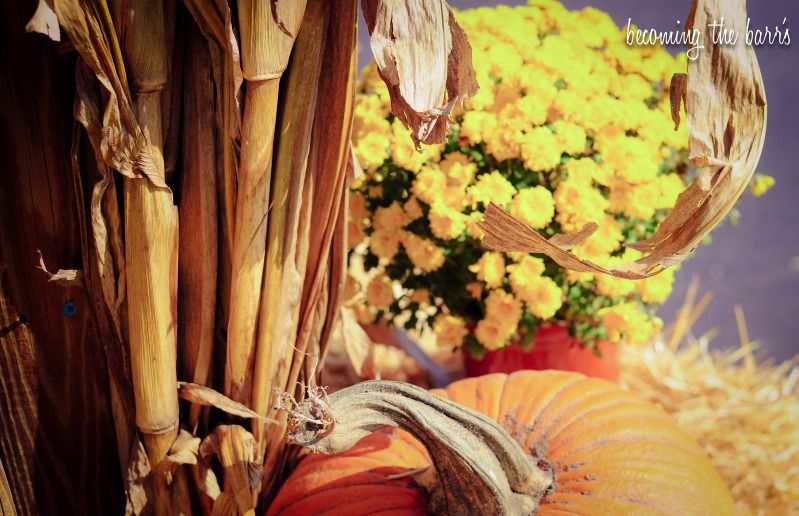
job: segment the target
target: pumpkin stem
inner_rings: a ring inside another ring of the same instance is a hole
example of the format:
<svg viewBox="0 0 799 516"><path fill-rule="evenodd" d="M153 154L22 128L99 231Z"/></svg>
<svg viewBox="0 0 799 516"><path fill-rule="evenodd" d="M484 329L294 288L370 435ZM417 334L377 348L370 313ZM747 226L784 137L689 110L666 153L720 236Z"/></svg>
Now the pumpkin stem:
<svg viewBox="0 0 799 516"><path fill-rule="evenodd" d="M435 472L434 486L430 489L432 513L467 514L477 512L493 514L531 514L537 510L539 501L552 483L551 473L542 471L534 461L498 423L479 413L408 383L387 381L366 381L339 391L329 396L319 391L295 406L281 405L289 411L288 438L291 442L329 454L344 452L364 437L384 426L398 427L409 432L425 446L431 458Z"/></svg>

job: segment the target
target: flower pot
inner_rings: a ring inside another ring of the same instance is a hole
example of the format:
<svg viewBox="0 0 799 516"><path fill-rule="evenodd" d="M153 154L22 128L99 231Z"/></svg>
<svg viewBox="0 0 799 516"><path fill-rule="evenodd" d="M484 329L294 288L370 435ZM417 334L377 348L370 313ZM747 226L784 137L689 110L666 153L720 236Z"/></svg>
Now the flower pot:
<svg viewBox="0 0 799 516"><path fill-rule="evenodd" d="M473 358L469 353L464 352L464 372L467 377L475 377L490 373L509 373L524 369L539 370L556 369L577 372L593 377L597 377L617 381L619 373L618 345L603 341L598 344L601 351L601 357L596 356L593 349L581 346L579 340L569 335L567 329L559 324L541 326L537 331L532 349L526 353L519 345L514 344L500 350L486 352L482 359Z"/></svg>

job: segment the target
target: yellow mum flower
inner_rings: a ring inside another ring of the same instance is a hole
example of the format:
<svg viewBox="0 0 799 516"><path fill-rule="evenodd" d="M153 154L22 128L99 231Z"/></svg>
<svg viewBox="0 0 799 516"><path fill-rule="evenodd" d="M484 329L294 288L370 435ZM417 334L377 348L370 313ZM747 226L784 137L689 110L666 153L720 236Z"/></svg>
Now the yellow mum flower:
<svg viewBox="0 0 799 516"><path fill-rule="evenodd" d="M563 299L563 294L561 288L551 278L544 276L540 276L527 279L524 283L517 283L514 289L520 299L524 301L531 313L540 318L546 320L552 318L562 305Z"/></svg>
<svg viewBox="0 0 799 516"><path fill-rule="evenodd" d="M384 274L380 274L371 280L367 288L366 299L369 304L379 309L386 309L394 302L393 288L390 279Z"/></svg>
<svg viewBox="0 0 799 516"><path fill-rule="evenodd" d="M354 149L357 158L362 167L366 169L373 170L380 166L388 156L387 151L390 144L389 138L385 135L376 132L367 134L359 140Z"/></svg>
<svg viewBox="0 0 799 516"><path fill-rule="evenodd" d="M358 294L360 290L360 286L357 280L352 276L348 273L346 277L345 286L343 297L344 302L350 301Z"/></svg>
<svg viewBox="0 0 799 516"><path fill-rule="evenodd" d="M440 169L447 177L447 183L462 187L470 184L478 168L467 155L458 152L448 153L439 164Z"/></svg>
<svg viewBox="0 0 799 516"><path fill-rule="evenodd" d="M469 266L469 270L477 274L477 278L485 283L490 288L495 288L500 286L505 275L505 263L504 256L500 253L487 251L481 257L476 264Z"/></svg>
<svg viewBox="0 0 799 516"><path fill-rule="evenodd" d="M663 303L671 293L674 281L675 268L669 268L656 275L637 282L635 287L644 303Z"/></svg>
<svg viewBox="0 0 799 516"><path fill-rule="evenodd" d="M631 344L637 344L645 342L653 336L662 326L662 321L656 317L651 318L639 310L634 303L626 302L599 310L598 314L606 328L609 340L616 342L626 341Z"/></svg>
<svg viewBox="0 0 799 516"><path fill-rule="evenodd" d="M491 113L480 111L470 111L464 114L463 119L460 125L460 136L466 139L469 143L474 144L482 143L485 136L493 134L496 129L497 123L496 116ZM481 92L488 88L481 88Z"/></svg>
<svg viewBox="0 0 799 516"><path fill-rule="evenodd" d="M374 322L376 315L375 311L365 302L360 302L353 305L352 308L355 318L359 324L371 324Z"/></svg>
<svg viewBox="0 0 799 516"><path fill-rule="evenodd" d="M520 219L535 229L540 229L546 227L551 221L554 216L555 210L554 201L551 192L545 188L540 186L537 186L529 188L525 188L519 191L513 199L511 203L510 210L511 215Z"/></svg>
<svg viewBox="0 0 799 516"><path fill-rule="evenodd" d="M526 168L533 171L546 171L551 170L560 165L562 152L562 149L551 130L546 127L535 127L527 132L520 143L522 159Z"/></svg>
<svg viewBox="0 0 799 516"><path fill-rule="evenodd" d="M430 305L430 293L428 289L424 288L420 288L413 291L412 295L410 297L411 301L417 303L421 305Z"/></svg>
<svg viewBox="0 0 799 516"><path fill-rule="evenodd" d="M370 213L366 207L364 196L360 193L351 193L349 197L349 203L348 207L351 220L361 223L370 217Z"/></svg>
<svg viewBox="0 0 799 516"><path fill-rule="evenodd" d="M469 294L471 298L480 301L482 298L483 289L481 284L478 282L471 282L466 285L465 288Z"/></svg>
<svg viewBox="0 0 799 516"><path fill-rule="evenodd" d="M522 315L522 302L517 299L511 294L500 289L492 290L485 300L486 313L486 317L496 321L505 328L510 328L512 332L515 332Z"/></svg>
<svg viewBox="0 0 799 516"><path fill-rule="evenodd" d="M491 319L483 319L477 323L475 330L475 336L480 343L488 350L496 350L504 347L514 332L505 327L498 321Z"/></svg>
<svg viewBox="0 0 799 516"><path fill-rule="evenodd" d="M587 134L583 128L576 124L560 120L554 123L555 136L556 142L561 151L570 154L581 154L585 152L587 143Z"/></svg>
<svg viewBox="0 0 799 516"><path fill-rule="evenodd" d="M443 250L439 248L431 241L420 237L411 233L405 233L402 242L409 257L414 266L426 273L432 272L438 269L443 265L445 258Z"/></svg>
<svg viewBox="0 0 799 516"><path fill-rule="evenodd" d="M438 238L446 240L455 239L463 233L466 228L466 218L463 214L448 207L441 201L435 201L432 206L429 215L430 228L433 234Z"/></svg>
<svg viewBox="0 0 799 516"><path fill-rule="evenodd" d="M446 177L439 169L431 167L425 167L417 174L412 187L414 195L419 199L428 204L432 204L435 200L441 196L443 191L446 186Z"/></svg>
<svg viewBox="0 0 799 516"><path fill-rule="evenodd" d="M362 223L355 220L349 220L347 223L347 244L350 249L357 247L364 240L366 236L362 226Z"/></svg>
<svg viewBox="0 0 799 516"><path fill-rule="evenodd" d="M574 249L575 253L582 258L596 261L596 260L609 255L618 249L624 238L621 228L616 218L606 214L600 223L598 229L581 244Z"/></svg>
<svg viewBox="0 0 799 516"><path fill-rule="evenodd" d="M494 171L479 176L477 182L468 189L468 195L471 200L473 206L479 203L487 205L491 202L501 205L508 204L516 193L516 190L510 182L498 171Z"/></svg>
<svg viewBox="0 0 799 516"><path fill-rule="evenodd" d="M773 177L766 175L756 174L753 179L751 185L751 190L753 194L757 197L764 195L775 183L775 179Z"/></svg>
<svg viewBox="0 0 799 516"><path fill-rule="evenodd" d="M521 296L535 283L535 279L539 277L544 273L545 269L544 261L540 258L527 255L517 263L510 265L506 268L509 274L509 280L512 288L516 294Z"/></svg>
<svg viewBox="0 0 799 516"><path fill-rule="evenodd" d="M452 315L444 314L440 314L435 317L433 324L433 329L436 336L437 344L442 347L452 348L461 346L464 338L468 335L469 331L466 326L466 322L462 318Z"/></svg>
<svg viewBox="0 0 799 516"><path fill-rule="evenodd" d="M476 240L481 240L484 236L483 232L478 225L483 219L483 213L478 211L474 211L467 216L467 234L472 238Z"/></svg>
<svg viewBox="0 0 799 516"><path fill-rule="evenodd" d="M394 258L399 249L399 245L401 240L401 232L393 231L385 231L387 230L375 230L370 237L369 246L371 250L376 256L390 260Z"/></svg>
<svg viewBox="0 0 799 516"><path fill-rule="evenodd" d="M566 180L560 182L553 196L558 214L556 219L565 231L570 232L579 230L588 222L600 222L604 217L604 213L608 203L598 190L576 181Z"/></svg>
<svg viewBox="0 0 799 516"><path fill-rule="evenodd" d="M423 216L423 212L416 198L417 197L411 197L403 206L405 213L407 222L411 222Z"/></svg>
<svg viewBox="0 0 799 516"><path fill-rule="evenodd" d="M373 227L378 230L393 233L398 232L408 223L402 206L396 201L387 207L380 207L375 210L373 222Z"/></svg>

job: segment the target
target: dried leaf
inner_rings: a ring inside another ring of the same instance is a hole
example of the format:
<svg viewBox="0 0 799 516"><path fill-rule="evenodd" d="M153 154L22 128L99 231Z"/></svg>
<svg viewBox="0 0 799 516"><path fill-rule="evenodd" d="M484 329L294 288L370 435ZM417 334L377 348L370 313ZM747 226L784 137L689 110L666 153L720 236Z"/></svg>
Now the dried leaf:
<svg viewBox="0 0 799 516"><path fill-rule="evenodd" d="M199 454L207 465L211 456L216 456L224 469L225 475L225 491L217 497L214 506L214 514L217 514L217 505L224 506L225 510L218 514L246 514L254 509L252 490L260 484L263 468L256 452L257 446L253 435L238 425L219 425L200 445Z"/></svg>
<svg viewBox="0 0 799 516"><path fill-rule="evenodd" d="M340 310L339 324L342 347L345 351L356 373L361 377L363 366L369 355L372 343L367 334L356 320L351 309L343 307Z"/></svg>
<svg viewBox="0 0 799 516"><path fill-rule="evenodd" d="M687 75L682 73L674 73L669 89L670 95L671 116L675 124L675 130L679 129L680 123L680 107L685 103L687 92Z"/></svg>
<svg viewBox="0 0 799 516"><path fill-rule="evenodd" d="M347 163L348 171L347 176L349 181L352 182L356 180L361 178L364 174L363 170L355 153L354 148L350 142L350 150L348 164Z"/></svg>
<svg viewBox="0 0 799 516"><path fill-rule="evenodd" d="M95 93L96 85L77 80L75 116L84 126L94 149L108 166L131 178L146 177L157 187L166 188L163 159L161 152L141 129L136 119L128 88L127 77L115 31L108 23L110 17L105 4L90 3L85 0L61 0L54 7L60 26L65 30L84 63L88 65L107 94L102 102ZM104 103L102 121L99 116L100 108Z"/></svg>
<svg viewBox="0 0 799 516"><path fill-rule="evenodd" d="M381 76L389 90L393 112L404 125L412 129L412 137L415 143L440 143L445 142L448 116L453 106L478 92L478 87L471 61L471 48L464 33L444 0L362 0L363 11L371 38L370 44Z"/></svg>
<svg viewBox="0 0 799 516"><path fill-rule="evenodd" d="M549 240L491 203L480 226L485 235L483 246L490 250L541 253L548 255L565 268L581 272L597 272L630 279L641 279L655 274L686 259L717 224L722 221L745 190L756 168L763 147L767 108L764 87L754 50L741 37L736 45L708 45L697 60L688 64L685 104L688 121L690 162L694 167L702 167L693 183L679 196L675 206L650 239L628 246L649 254L633 262L609 268L579 258L566 249L587 237L588 227L573 235L557 235ZM699 0L693 4L692 17L697 26L702 27L724 16L731 30L743 33L746 29L747 18L744 1ZM678 76L672 91L673 98L681 99L683 78Z"/></svg>
<svg viewBox="0 0 799 516"><path fill-rule="evenodd" d="M55 273L50 273L46 267L43 258L42 252L37 250L39 257L39 264L37 267L47 274L49 282L55 283L63 287L83 287L83 274L81 270L67 269L69 270L60 269Z"/></svg>
<svg viewBox="0 0 799 516"><path fill-rule="evenodd" d="M181 398L194 403L206 406L212 406L227 413L244 418L254 418L265 422L272 421L260 415L247 407L229 398L209 387L187 382L179 382L180 391L179 394Z"/></svg>
<svg viewBox="0 0 799 516"><path fill-rule="evenodd" d="M185 430L181 430L171 448L167 457L167 461L177 464L197 464L197 455L199 451L199 447L201 440Z"/></svg>
<svg viewBox="0 0 799 516"><path fill-rule="evenodd" d="M26 32L35 32L43 34L47 36L54 41L59 42L61 41L60 29L57 16L49 2L46 0L39 0L36 11L28 23L25 28Z"/></svg>
<svg viewBox="0 0 799 516"><path fill-rule="evenodd" d="M136 439L133 442L126 474L125 483L126 506L125 515L138 515L142 513L148 502L148 498L145 486L145 480L150 473L151 469L148 457L140 440Z"/></svg>

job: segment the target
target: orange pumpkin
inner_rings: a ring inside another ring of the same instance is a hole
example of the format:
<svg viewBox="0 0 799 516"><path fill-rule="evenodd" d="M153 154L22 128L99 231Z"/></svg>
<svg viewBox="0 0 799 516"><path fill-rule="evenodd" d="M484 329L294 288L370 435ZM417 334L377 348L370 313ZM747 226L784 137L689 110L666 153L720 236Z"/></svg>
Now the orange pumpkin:
<svg viewBox="0 0 799 516"><path fill-rule="evenodd" d="M436 394L476 411L499 423L532 462L550 476L549 484L536 498L538 514L622 514L721 515L734 513L731 495L701 448L664 412L604 380L587 378L579 374L553 371L523 371L510 375L496 374L456 382ZM310 454L301 462L272 503L268 514L321 514L354 516L361 514L426 514L431 497L416 472L431 465L431 453L406 431L390 427L382 427L346 451L334 455ZM446 480L469 469L478 470L489 461L482 459L449 471L437 464L439 479ZM416 422L400 425L413 431L428 424L432 418L417 410ZM336 413L336 403L331 403L337 424L346 425L356 413ZM356 417L369 418L378 403L370 390L366 415L362 412ZM467 447L478 448L489 439L483 432ZM485 507L465 505L468 512L486 513ZM396 413L399 404L390 399L388 411ZM447 441L450 433L439 431L438 440ZM444 409L436 408L437 413L451 411L454 404L447 404ZM468 482L458 497L470 496ZM454 418L462 422L466 416L456 414Z"/></svg>

